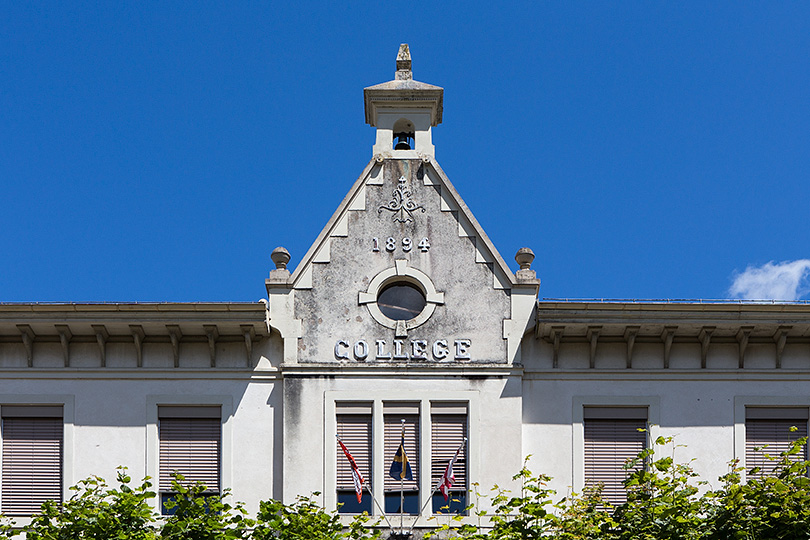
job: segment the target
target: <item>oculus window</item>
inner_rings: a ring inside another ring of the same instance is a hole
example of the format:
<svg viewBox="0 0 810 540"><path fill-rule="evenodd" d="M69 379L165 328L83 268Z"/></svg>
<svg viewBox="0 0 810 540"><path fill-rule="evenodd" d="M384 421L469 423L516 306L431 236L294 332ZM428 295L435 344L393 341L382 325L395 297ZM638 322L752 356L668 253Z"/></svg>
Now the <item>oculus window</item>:
<svg viewBox="0 0 810 540"><path fill-rule="evenodd" d="M393 320L410 320L416 318L422 311L425 307L427 303L424 293L419 288L412 284L403 282L395 282L385 287L378 296L377 303L383 315Z"/></svg>

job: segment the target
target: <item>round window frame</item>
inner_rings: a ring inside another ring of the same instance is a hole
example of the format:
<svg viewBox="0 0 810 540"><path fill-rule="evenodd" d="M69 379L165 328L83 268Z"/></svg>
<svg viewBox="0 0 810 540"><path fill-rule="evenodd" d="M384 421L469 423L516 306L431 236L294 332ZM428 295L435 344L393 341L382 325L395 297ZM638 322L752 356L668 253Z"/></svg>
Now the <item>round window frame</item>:
<svg viewBox="0 0 810 540"><path fill-rule="evenodd" d="M365 305L373 319L383 326L396 331L396 337L407 337L407 332L424 324L433 314L437 305L444 305L444 293L436 291L435 286L427 275L419 270L408 266L408 260L395 260L395 266L384 270L377 274L370 282L367 290L359 293L359 305ZM397 283L408 284L416 287L424 294L426 302L422 310L416 317L406 320L396 320L388 317L382 313L377 302L379 295L384 289Z"/></svg>
<svg viewBox="0 0 810 540"><path fill-rule="evenodd" d="M394 320L410 321L419 315L424 310L427 305L427 301L425 292L420 284L416 284L409 280L396 278L389 281L382 286L377 296L377 305L383 314ZM412 309L404 305L408 302L401 302L397 304L396 300L392 299L385 305L381 305L381 301L388 291L392 291L393 289L408 290L415 291L413 299L415 304L418 294L419 306L414 305ZM408 316L418 309L415 315L407 318L398 318L390 313L398 309L410 312L402 315Z"/></svg>

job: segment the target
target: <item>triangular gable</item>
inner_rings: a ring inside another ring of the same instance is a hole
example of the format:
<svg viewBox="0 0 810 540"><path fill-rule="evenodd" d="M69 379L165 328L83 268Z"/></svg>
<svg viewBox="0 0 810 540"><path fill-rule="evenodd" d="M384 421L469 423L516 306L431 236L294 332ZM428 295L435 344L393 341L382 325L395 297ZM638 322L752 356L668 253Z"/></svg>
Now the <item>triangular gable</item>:
<svg viewBox="0 0 810 540"><path fill-rule="evenodd" d="M476 244L476 263L493 264L494 284L495 288L509 289L516 284L515 276L457 191L437 162L431 160L427 165L424 180L425 185L437 185L441 186L442 206L442 211L456 212L456 216L459 224L459 236L474 237Z"/></svg>
<svg viewBox="0 0 810 540"><path fill-rule="evenodd" d="M311 280L312 264L316 262L330 262L331 237L344 237L348 235L348 212L352 210L365 210L365 186L369 184L382 183L382 163L372 159L365 168L300 262L289 280L293 283L293 288L302 289L311 288ZM379 176L379 181L374 175Z"/></svg>
<svg viewBox="0 0 810 540"><path fill-rule="evenodd" d="M475 263L490 264L493 272L493 287L497 289L511 289L516 283L515 276L442 169L434 160L427 159L425 163L423 181L425 186L439 186L441 195L441 211L452 212L458 222L458 237L469 237L474 240L476 248ZM294 289L310 289L312 285L312 265L316 263L328 263L331 259L331 237L346 237L348 233L349 212L366 210L366 185L383 185L383 161L374 158L367 165L294 271L291 280Z"/></svg>

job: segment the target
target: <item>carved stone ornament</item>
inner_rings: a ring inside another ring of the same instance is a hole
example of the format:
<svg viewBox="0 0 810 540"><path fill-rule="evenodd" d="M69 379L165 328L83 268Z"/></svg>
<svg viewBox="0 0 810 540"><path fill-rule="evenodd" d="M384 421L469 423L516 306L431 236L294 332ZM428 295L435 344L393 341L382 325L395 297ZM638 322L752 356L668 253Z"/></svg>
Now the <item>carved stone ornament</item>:
<svg viewBox="0 0 810 540"><path fill-rule="evenodd" d="M393 199L386 205L381 205L378 210L378 214L385 210L393 211L393 222L404 222L413 221L413 212L421 209L422 213L426 211L424 207L416 203L412 197L412 192L406 185L406 177L400 176L397 187L393 192Z"/></svg>

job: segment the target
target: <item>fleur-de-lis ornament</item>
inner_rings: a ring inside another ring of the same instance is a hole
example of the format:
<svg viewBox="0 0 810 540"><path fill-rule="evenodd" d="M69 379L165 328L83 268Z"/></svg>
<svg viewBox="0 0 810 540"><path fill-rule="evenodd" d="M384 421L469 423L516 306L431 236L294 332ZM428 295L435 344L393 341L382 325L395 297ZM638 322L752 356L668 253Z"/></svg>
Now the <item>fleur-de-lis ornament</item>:
<svg viewBox="0 0 810 540"><path fill-rule="evenodd" d="M393 199L386 205L381 205L378 210L378 215L384 210L388 210L393 212L393 221L405 223L409 221L413 221L413 212L420 210L424 213L426 209L421 205L417 204L413 199L411 190L406 185L406 177L400 176L397 187L392 193Z"/></svg>

